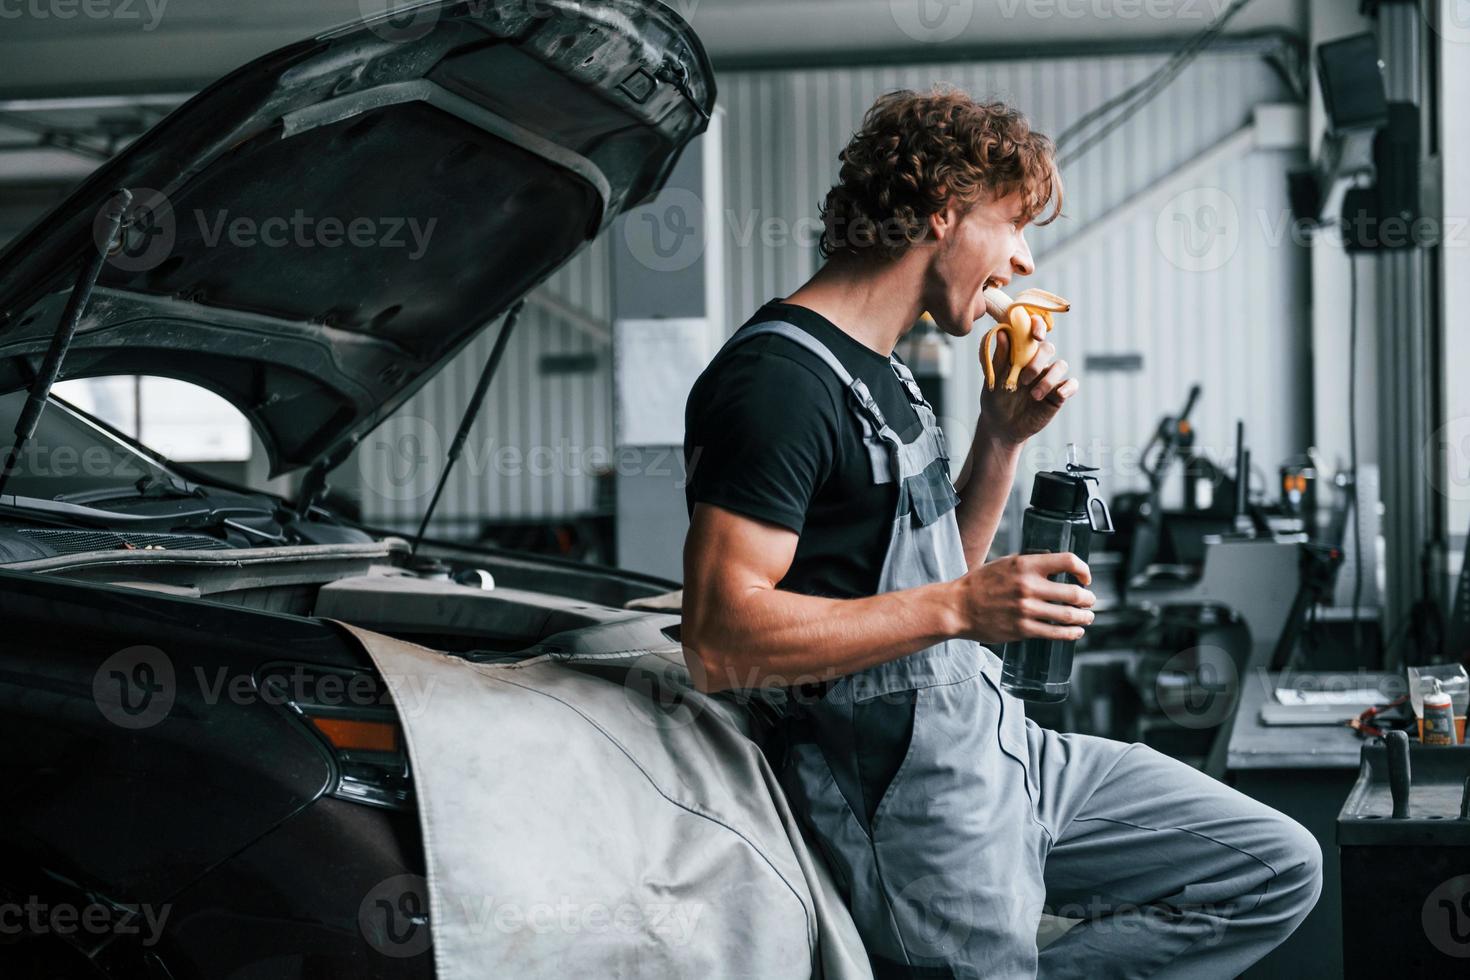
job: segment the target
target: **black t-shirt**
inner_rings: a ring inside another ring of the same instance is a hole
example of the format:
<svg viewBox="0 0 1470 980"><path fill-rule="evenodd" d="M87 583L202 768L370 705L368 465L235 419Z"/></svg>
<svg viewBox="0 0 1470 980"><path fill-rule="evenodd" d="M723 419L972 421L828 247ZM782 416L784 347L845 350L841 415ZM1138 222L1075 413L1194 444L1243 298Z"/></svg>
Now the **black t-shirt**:
<svg viewBox="0 0 1470 980"><path fill-rule="evenodd" d="M690 513L699 501L783 526L800 534L794 561L779 588L808 594L844 598L874 595L889 541L898 492L896 483L873 484L870 460L843 384L821 358L785 337L762 335L720 352L695 382L686 405L685 463L689 476L685 494ZM891 426L906 444L920 437L922 424L886 357L868 348L815 311L774 300L760 309L749 323L783 319L820 339L854 376L864 381Z"/></svg>

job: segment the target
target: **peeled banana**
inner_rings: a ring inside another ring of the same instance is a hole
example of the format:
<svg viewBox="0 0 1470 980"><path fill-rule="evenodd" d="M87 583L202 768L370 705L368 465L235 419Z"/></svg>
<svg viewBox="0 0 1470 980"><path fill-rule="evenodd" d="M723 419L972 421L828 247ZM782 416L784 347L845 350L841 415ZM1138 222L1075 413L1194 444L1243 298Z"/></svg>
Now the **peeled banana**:
<svg viewBox="0 0 1470 980"><path fill-rule="evenodd" d="M1010 371L1003 387L1008 391L1017 391L1019 376L1025 365L1031 361L1041 343L1032 336L1031 317L1038 314L1044 320L1048 333L1053 329L1053 314L1070 311L1070 302L1052 293L1034 288L1029 288L1018 294L1014 300L997 287L989 287L983 291L987 313L996 320L997 326L986 332L981 342L981 361L986 381L987 390L994 390L996 381L993 363L993 344L997 330L1005 330L1009 336Z"/></svg>

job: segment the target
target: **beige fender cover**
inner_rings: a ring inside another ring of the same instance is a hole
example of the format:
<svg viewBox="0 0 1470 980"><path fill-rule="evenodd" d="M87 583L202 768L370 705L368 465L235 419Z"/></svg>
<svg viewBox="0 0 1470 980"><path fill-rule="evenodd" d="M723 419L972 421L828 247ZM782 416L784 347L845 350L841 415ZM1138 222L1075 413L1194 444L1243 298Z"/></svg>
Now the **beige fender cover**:
<svg viewBox="0 0 1470 980"><path fill-rule="evenodd" d="M813 855L737 705L692 690L679 647L614 655L537 657L513 663L478 664L343 623L365 648L388 685L403 724L426 852L432 956L440 979L621 977L872 978L861 942L823 864Z"/></svg>

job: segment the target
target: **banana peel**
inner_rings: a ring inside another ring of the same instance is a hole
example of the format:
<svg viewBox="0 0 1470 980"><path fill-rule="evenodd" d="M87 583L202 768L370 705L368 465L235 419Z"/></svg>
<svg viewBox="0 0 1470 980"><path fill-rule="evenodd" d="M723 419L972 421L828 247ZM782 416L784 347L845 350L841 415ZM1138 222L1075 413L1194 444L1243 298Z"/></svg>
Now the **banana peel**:
<svg viewBox="0 0 1470 980"><path fill-rule="evenodd" d="M1038 314L1045 322L1048 333L1053 329L1053 315L1071 310L1069 301L1045 290L1029 288L1018 294L1014 300L996 286L983 291L987 313L997 322L997 326L986 332L981 341L981 361L988 390L994 390L996 380L993 362L993 345L997 331L1005 330L1009 338L1010 371L1004 383L1005 391L1017 391L1020 373L1035 354L1041 343L1032 336L1031 317Z"/></svg>

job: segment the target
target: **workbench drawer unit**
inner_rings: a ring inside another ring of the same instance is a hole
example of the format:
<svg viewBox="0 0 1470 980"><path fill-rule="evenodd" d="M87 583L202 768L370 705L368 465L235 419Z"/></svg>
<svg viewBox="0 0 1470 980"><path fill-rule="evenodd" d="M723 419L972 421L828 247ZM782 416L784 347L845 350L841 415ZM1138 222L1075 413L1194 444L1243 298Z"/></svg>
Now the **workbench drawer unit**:
<svg viewBox="0 0 1470 980"><path fill-rule="evenodd" d="M1346 978L1448 978L1470 976L1470 819L1462 815L1470 773L1470 746L1426 746L1415 742L1407 745L1407 779L1401 779L1395 791L1389 748L1381 738L1363 745L1358 778L1339 815L1336 827L1341 869L1344 970Z"/></svg>

